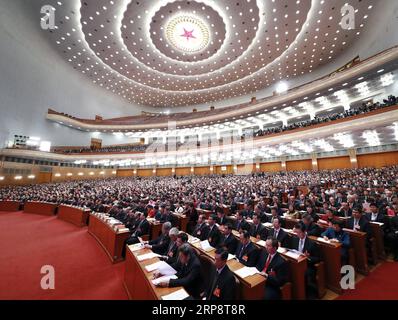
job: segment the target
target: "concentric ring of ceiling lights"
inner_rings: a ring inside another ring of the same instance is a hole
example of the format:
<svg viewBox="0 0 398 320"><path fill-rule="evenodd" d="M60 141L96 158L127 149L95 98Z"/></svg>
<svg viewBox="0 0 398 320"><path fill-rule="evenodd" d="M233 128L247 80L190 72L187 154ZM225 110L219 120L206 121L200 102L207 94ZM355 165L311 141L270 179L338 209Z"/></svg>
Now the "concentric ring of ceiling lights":
<svg viewBox="0 0 398 320"><path fill-rule="evenodd" d="M51 33L61 52L74 67L90 77L93 82L131 101L147 105L164 107L199 104L252 93L273 84L281 79L286 79L310 72L324 63L330 61L356 40L369 16L372 0L363 0L357 4L356 23L359 27L354 30L343 30L338 23L341 19L340 7L344 6L346 0L296 0L267 0L263 1L247 0L156 1L104 0L73 0L64 2L49 0L56 8L58 29ZM204 22L209 33L207 46L205 40L196 48L200 51L192 52L169 39L165 34L168 24L172 19L186 16Z"/></svg>

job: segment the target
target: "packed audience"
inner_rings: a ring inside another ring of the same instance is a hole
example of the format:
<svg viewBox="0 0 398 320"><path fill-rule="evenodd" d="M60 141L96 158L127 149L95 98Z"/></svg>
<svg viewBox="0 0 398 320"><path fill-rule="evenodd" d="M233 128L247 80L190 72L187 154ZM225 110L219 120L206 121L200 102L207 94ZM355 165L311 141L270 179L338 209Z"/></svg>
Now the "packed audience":
<svg viewBox="0 0 398 320"><path fill-rule="evenodd" d="M363 103L360 107L347 110L343 112L338 113L334 113L324 116L316 116L310 120L298 122L293 123L286 126L273 127L262 130L256 131L254 134L255 137L261 136L288 131L294 129L307 127L318 124L325 123L341 119L359 115L367 113L376 110L391 106L397 104L397 98L391 95L386 99L383 100L383 103Z"/></svg>
<svg viewBox="0 0 398 320"><path fill-rule="evenodd" d="M398 165L379 169L372 168L316 171L262 173L245 176L226 175L220 176L153 177L147 178L134 177L23 186L9 186L0 189L0 200L41 201L85 207L97 212L106 212L130 229L132 235L125 242L129 245L140 242L147 248L158 254L177 271L178 279L161 281L157 284L162 287L183 286L193 298L216 300L234 299L235 281L226 263L230 253L245 266L257 268L258 272L266 278L265 299L281 299L281 289L288 280L288 265L278 252L279 246L305 255L309 260L305 277L307 298L317 297L316 265L321 259L317 243L310 236L341 242L341 264L349 264L350 235L343 228L361 231L368 235L367 249L370 253L371 234L370 222L382 223L384 241L396 260L398 260ZM178 230L178 219L175 213L188 215L187 232L199 241L208 240L209 245L217 249L215 255L215 266L220 274L213 278L220 292L212 287L203 287L201 265L192 247L187 244L189 236ZM142 242L141 237L149 233L148 217L163 222L162 233L158 238ZM287 219L293 219L295 224L293 230L296 237L290 237L283 227ZM264 240L264 249L259 250L250 239ZM239 231L239 239L232 234L233 229ZM205 215L204 210L211 213ZM161 277L160 273L154 277Z"/></svg>

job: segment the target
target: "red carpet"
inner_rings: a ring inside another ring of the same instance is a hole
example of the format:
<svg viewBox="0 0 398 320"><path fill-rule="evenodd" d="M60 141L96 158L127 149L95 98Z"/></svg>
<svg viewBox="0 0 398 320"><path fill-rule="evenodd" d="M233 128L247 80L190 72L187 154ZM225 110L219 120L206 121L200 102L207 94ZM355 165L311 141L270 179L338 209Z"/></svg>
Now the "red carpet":
<svg viewBox="0 0 398 320"><path fill-rule="evenodd" d="M37 300L60 299L80 299L84 300L105 299L127 299L127 295L123 286L124 263L113 265L104 251L93 237L89 235L86 228L79 228L71 224L59 220L55 217L51 217L22 213L6 213L0 212L0 299L33 299ZM55 270L55 290L41 290L40 281L43 276L40 272L42 265L52 265Z"/></svg>
<svg viewBox="0 0 398 320"><path fill-rule="evenodd" d="M347 291L336 300L398 300L398 262L385 262L374 270L366 277L357 284L355 290L351 290Z"/></svg>

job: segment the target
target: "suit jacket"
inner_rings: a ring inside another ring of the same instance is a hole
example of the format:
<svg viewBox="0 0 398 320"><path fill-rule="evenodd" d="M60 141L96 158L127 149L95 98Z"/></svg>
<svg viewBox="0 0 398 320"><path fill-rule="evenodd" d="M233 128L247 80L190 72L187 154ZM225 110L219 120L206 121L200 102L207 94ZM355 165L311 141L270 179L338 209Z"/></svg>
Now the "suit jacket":
<svg viewBox="0 0 398 320"><path fill-rule="evenodd" d="M250 235L257 238L259 236L261 240L266 240L268 235L268 232L266 228L260 222L256 227L253 223L251 226Z"/></svg>
<svg viewBox="0 0 398 320"><path fill-rule="evenodd" d="M246 266L250 267L254 267L256 265L258 258L259 251L253 243L251 242L244 247L242 243L240 241L239 243L235 254L239 261Z"/></svg>
<svg viewBox="0 0 398 320"><path fill-rule="evenodd" d="M187 265L182 264L179 260L171 266L177 271L176 277L177 275L178 279L171 279L169 283L169 287L176 287L183 286L187 292L189 294L195 298L199 297L200 294L202 281L201 276L201 265L199 260L195 254L193 254Z"/></svg>
<svg viewBox="0 0 398 320"><path fill-rule="evenodd" d="M149 222L145 219L141 221L139 221L137 222L133 230L132 231L134 236L139 237L149 234L150 226Z"/></svg>
<svg viewBox="0 0 398 320"><path fill-rule="evenodd" d="M171 238L167 235L161 234L157 239L149 241L149 243L152 247L152 251L160 255L166 255L168 247L169 247L170 239Z"/></svg>
<svg viewBox="0 0 398 320"><path fill-rule="evenodd" d="M213 300L217 301L228 300L234 300L235 298L236 283L235 278L233 273L226 264L219 275L216 270L212 271L215 273L211 276L213 280L210 285L206 292L206 296L207 300Z"/></svg>
<svg viewBox="0 0 398 320"><path fill-rule="evenodd" d="M308 235L305 240L303 249L303 253L307 252L309 253L308 262L308 266L310 267L314 267L316 263L320 262L320 249L317 243L308 238ZM300 239L297 237L293 237L292 239L290 248L292 249L299 250L299 245Z"/></svg>
<svg viewBox="0 0 398 320"><path fill-rule="evenodd" d="M281 244L282 247L289 247L289 240L290 242L289 235L282 229L280 229L278 234L277 239ZM273 228L269 231L268 236L274 237L275 231L275 229Z"/></svg>
<svg viewBox="0 0 398 320"><path fill-rule="evenodd" d="M367 218L369 222L374 222L385 223L385 216L383 214L379 213L378 214L376 220L372 221L371 218L372 217L371 213L366 213L366 218Z"/></svg>
<svg viewBox="0 0 398 320"><path fill-rule="evenodd" d="M249 231L250 233L250 225L244 218L241 222L237 220L236 221L234 227L234 229L239 231L240 229Z"/></svg>
<svg viewBox="0 0 398 320"><path fill-rule="evenodd" d="M209 242L212 247L217 248L218 248L221 242L221 238L222 236L220 231L216 225L215 224L211 230L209 226L209 230L208 235L207 237Z"/></svg>
<svg viewBox="0 0 398 320"><path fill-rule="evenodd" d="M228 218L225 216L221 218L221 219L217 217L217 223L220 225L225 225L230 222Z"/></svg>
<svg viewBox="0 0 398 320"><path fill-rule="evenodd" d="M167 252L166 253L167 258L165 260L167 263L171 265L177 262L178 254L178 247L175 241L171 246L171 242L170 241Z"/></svg>
<svg viewBox="0 0 398 320"><path fill-rule="evenodd" d="M268 276L266 282L266 291L267 287L271 287L280 293L280 287L282 287L288 280L289 273L288 268L288 264L280 254L277 251L265 272ZM267 250L262 250L259 257L256 267L260 272L264 270L268 256Z"/></svg>
<svg viewBox="0 0 398 320"><path fill-rule="evenodd" d="M192 233L193 236L198 238L202 241L207 239L208 238L209 228L207 224L205 223L200 224L202 225L197 224L194 229Z"/></svg>
<svg viewBox="0 0 398 320"><path fill-rule="evenodd" d="M221 242L220 246L223 247L225 247L230 254L234 254L236 253L239 242L239 240L231 233L227 238L224 236L221 237Z"/></svg>
<svg viewBox="0 0 398 320"><path fill-rule="evenodd" d="M323 231L322 228L315 223L311 223L308 227L307 225L307 235L309 236L313 236L320 237Z"/></svg>
<svg viewBox="0 0 398 320"><path fill-rule="evenodd" d="M368 219L364 216L361 216L360 220L359 218L359 223L360 229L359 231L367 233L369 238L371 235L371 230ZM354 217L350 217L346 222L346 228L349 229L353 230L354 224Z"/></svg>

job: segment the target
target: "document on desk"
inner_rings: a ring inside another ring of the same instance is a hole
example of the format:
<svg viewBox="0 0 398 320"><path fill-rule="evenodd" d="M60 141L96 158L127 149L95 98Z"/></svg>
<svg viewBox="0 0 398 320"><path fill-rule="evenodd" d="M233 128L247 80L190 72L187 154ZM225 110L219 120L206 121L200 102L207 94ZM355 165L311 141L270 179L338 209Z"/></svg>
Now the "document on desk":
<svg viewBox="0 0 398 320"><path fill-rule="evenodd" d="M298 258L303 254L296 250L287 250L287 252L285 254L290 257L296 260L300 259Z"/></svg>
<svg viewBox="0 0 398 320"><path fill-rule="evenodd" d="M253 275L260 272L254 267L248 267L246 266L242 268L235 271L233 272L237 275L242 278L245 278Z"/></svg>
<svg viewBox="0 0 398 320"><path fill-rule="evenodd" d="M210 251L214 249L210 244L208 240L203 240L205 241L201 241L200 244L201 248L206 251Z"/></svg>
<svg viewBox="0 0 398 320"><path fill-rule="evenodd" d="M157 257L161 256L155 253L151 252L149 253L137 256L138 261L142 261L151 259L155 257Z"/></svg>
<svg viewBox="0 0 398 320"><path fill-rule="evenodd" d="M273 224L269 222L267 222L262 224L266 227L273 227Z"/></svg>
<svg viewBox="0 0 398 320"><path fill-rule="evenodd" d="M188 241L190 244L194 244L195 243L200 242L200 239L195 237L190 237Z"/></svg>
<svg viewBox="0 0 398 320"><path fill-rule="evenodd" d="M152 282L155 286L157 286L161 283L167 281L169 281L171 279L177 279L177 276L175 275L171 275L167 276L163 276L156 279L153 279Z"/></svg>
<svg viewBox="0 0 398 320"><path fill-rule="evenodd" d="M130 244L129 249L133 252L138 251L144 248L144 244L142 243L139 243L131 245Z"/></svg>
<svg viewBox="0 0 398 320"><path fill-rule="evenodd" d="M227 261L229 261L236 258L236 256L232 254L228 254L228 258Z"/></svg>
<svg viewBox="0 0 398 320"><path fill-rule="evenodd" d="M255 243L260 246L265 247L266 243L264 240L260 240Z"/></svg>
<svg viewBox="0 0 398 320"><path fill-rule="evenodd" d="M162 300L183 300L189 297L189 295L184 289L180 289L170 294L162 296L161 297Z"/></svg>
<svg viewBox="0 0 398 320"><path fill-rule="evenodd" d="M323 238L322 237L318 237L317 240L321 242L327 243L331 243L330 240L326 240Z"/></svg>

